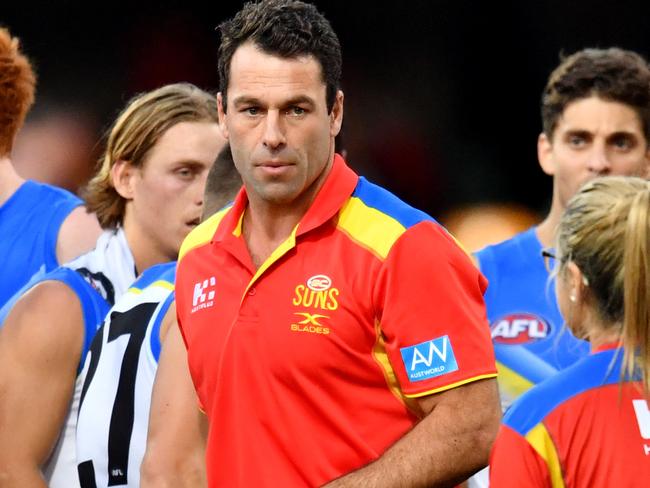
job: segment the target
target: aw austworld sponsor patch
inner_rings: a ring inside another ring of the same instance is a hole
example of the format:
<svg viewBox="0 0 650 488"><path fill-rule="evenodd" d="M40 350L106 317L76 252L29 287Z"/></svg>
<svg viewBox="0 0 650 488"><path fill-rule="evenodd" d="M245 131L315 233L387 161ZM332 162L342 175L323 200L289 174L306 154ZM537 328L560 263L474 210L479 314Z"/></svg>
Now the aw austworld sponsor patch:
<svg viewBox="0 0 650 488"><path fill-rule="evenodd" d="M411 382L421 381L456 371L458 367L451 343L448 336L446 335L441 337L412 346L401 348L400 350L406 371Z"/></svg>

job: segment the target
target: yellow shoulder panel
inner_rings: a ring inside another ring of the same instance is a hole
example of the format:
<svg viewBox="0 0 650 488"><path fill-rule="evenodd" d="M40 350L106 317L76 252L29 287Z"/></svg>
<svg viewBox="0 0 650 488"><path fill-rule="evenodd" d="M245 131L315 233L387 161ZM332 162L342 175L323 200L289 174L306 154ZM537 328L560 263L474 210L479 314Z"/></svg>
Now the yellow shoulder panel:
<svg viewBox="0 0 650 488"><path fill-rule="evenodd" d="M404 226L392 217L374 208L366 206L362 200L352 196L339 213L338 229L347 234L351 239L372 252L381 259L385 259L394 243L406 230Z"/></svg>
<svg viewBox="0 0 650 488"><path fill-rule="evenodd" d="M210 241L214 235L221 221L230 209L232 206L228 206L214 214L190 232L183 242L180 249L178 261L180 262L184 255L192 249L200 246Z"/></svg>

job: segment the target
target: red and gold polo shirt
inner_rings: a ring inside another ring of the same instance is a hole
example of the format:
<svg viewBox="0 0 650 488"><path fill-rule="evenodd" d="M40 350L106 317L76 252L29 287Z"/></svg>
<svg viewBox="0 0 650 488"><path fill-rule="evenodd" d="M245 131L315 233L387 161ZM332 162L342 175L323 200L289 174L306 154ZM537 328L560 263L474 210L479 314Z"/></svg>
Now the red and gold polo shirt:
<svg viewBox="0 0 650 488"><path fill-rule="evenodd" d="M315 201L285 242L256 271L241 233L241 220L248 201L243 189L231 207L220 211L192 232L183 244L177 273L176 298L179 323L188 351L190 369L202 407L210 419L207 458L209 486L218 486L317 486L371 462L407 432L419 420L412 399L497 375L483 300L486 281L450 235L426 214L410 207L389 192L357 176L338 155Z"/></svg>
<svg viewBox="0 0 650 488"><path fill-rule="evenodd" d="M643 392L640 374L621 376L624 353L619 344L609 343L595 349L593 353L527 391L507 411L490 456L490 486L494 488L574 488L647 487L650 482L650 404Z"/></svg>

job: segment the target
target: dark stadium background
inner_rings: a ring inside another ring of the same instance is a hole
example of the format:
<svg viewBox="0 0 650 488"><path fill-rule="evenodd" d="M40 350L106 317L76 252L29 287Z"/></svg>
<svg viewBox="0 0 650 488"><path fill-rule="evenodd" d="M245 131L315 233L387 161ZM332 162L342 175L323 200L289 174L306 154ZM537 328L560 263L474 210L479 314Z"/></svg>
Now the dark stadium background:
<svg viewBox="0 0 650 488"><path fill-rule="evenodd" d="M390 2L316 1L340 36L344 54L343 88L346 94L344 141L352 166L390 189L409 202L439 216L456 206L488 201L515 202L543 213L552 187L536 163L536 140L540 127L538 103L548 72L557 64L559 50L570 53L583 47L616 45L650 55L650 1L494 1L442 0ZM223 19L232 15L241 5L241 1L181 2L1 1L0 22L22 38L23 47L36 64L39 76L38 100L35 113L47 103L85 112L98 135L132 94L169 82L187 80L209 89L217 87L216 58L218 35L213 28Z"/></svg>

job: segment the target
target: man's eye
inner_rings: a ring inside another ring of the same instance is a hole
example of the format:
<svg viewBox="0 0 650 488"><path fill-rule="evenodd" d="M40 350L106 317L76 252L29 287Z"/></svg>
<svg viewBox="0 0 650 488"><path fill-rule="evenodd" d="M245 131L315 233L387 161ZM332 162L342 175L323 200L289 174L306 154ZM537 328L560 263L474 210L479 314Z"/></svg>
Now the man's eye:
<svg viewBox="0 0 650 488"><path fill-rule="evenodd" d="M259 108L257 107L249 107L245 108L241 111L249 115L255 116L259 114Z"/></svg>
<svg viewBox="0 0 650 488"><path fill-rule="evenodd" d="M569 145L573 146L574 147L580 147L584 145L586 141L584 137L580 136L570 136L568 140Z"/></svg>
<svg viewBox="0 0 650 488"><path fill-rule="evenodd" d="M628 140L630 139L626 137L618 137L613 140L613 145L618 149L626 150L631 148L632 146L632 141Z"/></svg>
<svg viewBox="0 0 650 488"><path fill-rule="evenodd" d="M294 106L289 109L289 114L291 115L300 116L305 114L306 112L307 111L303 108L298 106Z"/></svg>

